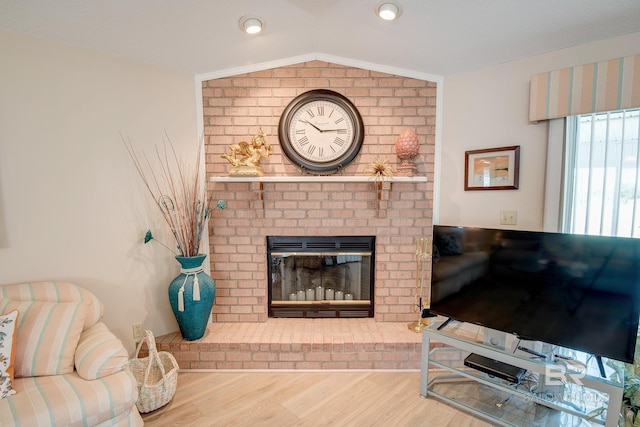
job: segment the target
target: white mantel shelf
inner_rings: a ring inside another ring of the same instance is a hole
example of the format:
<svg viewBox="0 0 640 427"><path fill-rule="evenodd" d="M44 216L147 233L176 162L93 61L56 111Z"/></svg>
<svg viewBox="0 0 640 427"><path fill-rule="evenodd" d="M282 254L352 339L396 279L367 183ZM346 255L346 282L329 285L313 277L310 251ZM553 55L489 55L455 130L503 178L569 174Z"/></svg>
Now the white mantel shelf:
<svg viewBox="0 0 640 427"><path fill-rule="evenodd" d="M210 176L210 182L223 183L259 183L259 198L262 210L264 210L265 191L263 183L296 183L315 182L324 183L335 182L342 183L369 182L373 184L377 182L380 184L374 186L377 196L377 206L378 217L382 215L386 215L386 210L380 207L381 200L383 200L383 193L387 193L387 197L393 183L408 182L420 183L421 182L427 182L427 176L417 176L409 177L405 176L385 177L384 182L389 182L389 189L383 191L383 185L372 176L368 176L360 175L356 176L336 175L323 176L307 175L303 176L272 176L250 177Z"/></svg>
<svg viewBox="0 0 640 427"><path fill-rule="evenodd" d="M250 177L210 176L210 182L258 182L291 183L314 182L377 182L374 176L350 176L340 175L318 176L306 175L304 176L272 176ZM399 182L427 182L427 176L415 176L411 177L403 176L398 176L394 177L386 177L383 181L392 183Z"/></svg>

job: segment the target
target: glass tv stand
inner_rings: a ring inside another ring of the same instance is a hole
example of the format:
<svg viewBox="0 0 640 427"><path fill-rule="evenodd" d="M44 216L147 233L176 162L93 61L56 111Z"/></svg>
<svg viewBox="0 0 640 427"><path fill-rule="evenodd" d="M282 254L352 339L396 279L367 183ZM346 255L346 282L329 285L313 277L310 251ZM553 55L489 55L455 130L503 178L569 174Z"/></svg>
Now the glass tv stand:
<svg viewBox="0 0 640 427"><path fill-rule="evenodd" d="M608 379L615 371L604 362L605 378L603 378L595 357L588 354L539 342L521 340L511 334L507 334L471 324L454 321L443 326L446 319L439 317L431 320L431 324L423 330L420 390L421 397L433 397L484 418L491 422L507 426L581 426L604 425L608 427L617 427L623 394L623 383ZM472 353L527 370L518 384L464 365L464 359Z"/></svg>

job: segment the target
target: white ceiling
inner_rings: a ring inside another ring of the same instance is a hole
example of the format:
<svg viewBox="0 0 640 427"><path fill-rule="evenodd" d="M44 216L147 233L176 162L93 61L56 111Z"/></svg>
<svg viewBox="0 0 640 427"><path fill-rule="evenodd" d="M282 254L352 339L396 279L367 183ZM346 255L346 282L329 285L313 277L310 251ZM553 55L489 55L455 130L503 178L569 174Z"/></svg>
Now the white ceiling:
<svg viewBox="0 0 640 427"><path fill-rule="evenodd" d="M640 0L397 0L403 11L396 22L384 22L373 13L380 0L0 0L0 29L25 34L134 60L193 75L208 73L314 53L340 57L437 75L453 74L563 48L640 31ZM252 36L240 32L238 21L244 15L257 15L267 22L262 33Z"/></svg>

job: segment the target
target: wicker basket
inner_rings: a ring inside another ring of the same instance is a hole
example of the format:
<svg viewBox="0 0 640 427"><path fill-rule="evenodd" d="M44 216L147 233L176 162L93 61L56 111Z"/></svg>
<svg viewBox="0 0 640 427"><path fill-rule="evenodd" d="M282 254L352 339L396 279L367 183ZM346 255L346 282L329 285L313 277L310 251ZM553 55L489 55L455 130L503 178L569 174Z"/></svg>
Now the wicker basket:
<svg viewBox="0 0 640 427"><path fill-rule="evenodd" d="M173 397L176 391L178 372L179 367L173 355L165 351L158 352L156 348L155 339L153 334L150 330L146 330L144 337L138 344L135 357L129 361L130 369L136 380L138 389L138 398L136 405L140 413L146 413L157 409L167 404ZM138 357L143 342L146 342L149 350L149 356L142 358Z"/></svg>

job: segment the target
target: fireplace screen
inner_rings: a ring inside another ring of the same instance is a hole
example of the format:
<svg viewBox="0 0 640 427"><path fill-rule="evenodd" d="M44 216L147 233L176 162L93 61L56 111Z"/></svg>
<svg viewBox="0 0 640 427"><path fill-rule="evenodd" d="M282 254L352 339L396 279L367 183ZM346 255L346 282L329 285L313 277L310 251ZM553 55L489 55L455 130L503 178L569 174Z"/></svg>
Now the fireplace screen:
<svg viewBox="0 0 640 427"><path fill-rule="evenodd" d="M304 237L288 236L267 236L269 275L269 317L373 317L374 252L375 244L375 236Z"/></svg>

